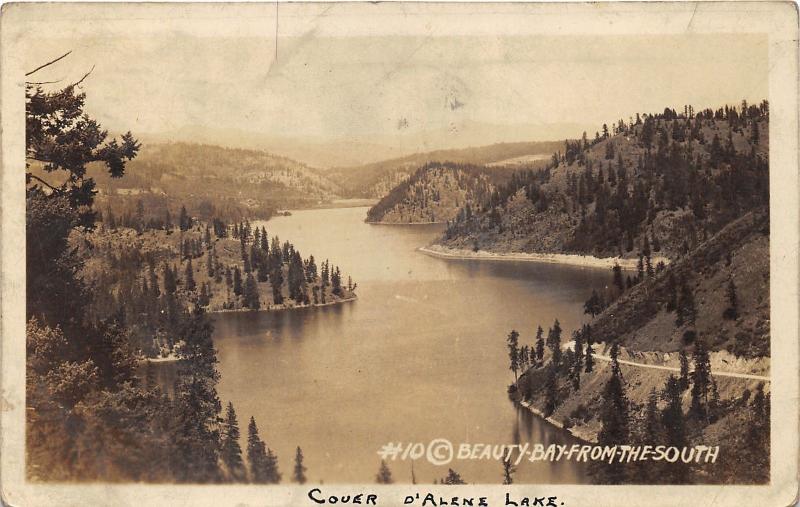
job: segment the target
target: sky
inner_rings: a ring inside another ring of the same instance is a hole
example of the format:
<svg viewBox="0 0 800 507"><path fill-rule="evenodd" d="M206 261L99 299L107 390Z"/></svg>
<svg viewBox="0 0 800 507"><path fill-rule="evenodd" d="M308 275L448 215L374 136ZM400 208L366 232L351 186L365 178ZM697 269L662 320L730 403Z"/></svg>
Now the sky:
<svg viewBox="0 0 800 507"><path fill-rule="evenodd" d="M624 25L601 34L580 28L586 14L578 11L571 28L566 11L477 13L462 9L398 11L397 7L366 4L339 6L282 5L276 19L275 5L259 5L245 11L142 13L135 11L93 11L94 16L66 16L44 10L31 23L23 61L28 70L71 49L71 56L35 74L39 80L76 80L94 66L82 87L87 94L87 109L109 130L156 134L196 129L243 131L259 135L322 142L354 141L387 144L426 141L430 148L504 140L549 140L596 130L604 122L693 103L695 108L766 99L768 91L767 38L761 35L682 32L646 33ZM669 22L688 13L680 12L665 19ZM645 18L658 25L657 15Z"/></svg>

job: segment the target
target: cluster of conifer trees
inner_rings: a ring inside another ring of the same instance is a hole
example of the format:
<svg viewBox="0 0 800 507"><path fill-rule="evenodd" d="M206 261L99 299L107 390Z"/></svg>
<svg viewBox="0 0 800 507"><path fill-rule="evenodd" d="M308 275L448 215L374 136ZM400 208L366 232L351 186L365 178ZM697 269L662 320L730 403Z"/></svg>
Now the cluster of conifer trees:
<svg viewBox="0 0 800 507"><path fill-rule="evenodd" d="M680 372L678 376L670 375L660 391L653 388L645 405L638 405L627 397L625 379L619 363L619 344L613 341L609 347L610 376L603 389L597 412L601 426L597 442L602 445L662 445L680 447L688 445L707 427L725 416L735 419L729 425L743 423L745 428L732 431L725 437L726 451L737 457L729 456L723 472L742 481L762 481L768 478L768 468L753 469L747 465L769 461L769 409L770 397L761 383L753 393L746 388L740 399L721 402L717 382L712 374L708 346L699 338L693 342L692 369L685 347L679 352ZM561 328L557 319L545 337L541 325L537 330L534 345L519 345L519 332L511 330L506 340L511 369L516 379L510 390L527 400L539 400L544 417L550 417L571 392L578 392L581 388L581 374L590 374L595 370L596 359L591 325L585 324L573 334L574 347L561 350ZM700 481L711 473L718 475L717 471L704 470L701 466L680 462L674 463L605 464L594 466L593 473L598 481L613 483L680 483ZM563 422L567 429L580 420L586 422L593 417L585 405L579 405ZM690 393L689 411L684 412L682 399L687 389Z"/></svg>
<svg viewBox="0 0 800 507"><path fill-rule="evenodd" d="M212 337L213 327L203 307L175 296L180 290L177 268L164 264L162 279L158 279L157 251L144 254L136 249L123 250L110 256L119 279L100 283L119 284L116 304L108 304L109 293L87 283L81 275L90 248L75 248L69 237L72 230L91 231L96 224L94 180L87 176L86 164L101 162L112 177L123 177L126 161L135 158L140 145L130 133L109 141L104 131L83 112L85 96L72 85L53 92L44 91L38 84L26 85L26 156L28 163L44 166L47 174L61 172L60 184L48 181L28 166L26 198L27 281L26 466L29 480L212 482L244 480L279 482L276 458L260 439L253 418L249 427L248 456L249 474L244 474L238 442L238 429L232 404L223 420L216 387L219 376ZM140 325L160 328L183 345L175 351L178 357L176 379L169 394L157 386L151 364L146 375L141 374L134 336L142 314L147 317ZM294 478L298 482L305 482L302 452L297 448ZM192 269L187 267L182 290L193 291ZM182 216L177 227L188 232L191 219ZM188 267L196 249L190 243L187 262ZM116 227L115 219L108 217L109 225Z"/></svg>
<svg viewBox="0 0 800 507"><path fill-rule="evenodd" d="M708 110L695 114L687 105L683 115L668 109L662 114L638 115L628 123L621 120L613 129L613 138L607 127L590 142L585 135L579 141L566 140L564 154L557 152L547 167L538 171L524 171L479 203L473 203L472 214L461 213L445 232L446 239L462 236L478 236L505 232L502 219L511 198L522 191L538 212L560 213L571 217L576 224L571 230L570 239L562 248L569 252L609 255L621 255L642 248L643 237L650 236L655 252L660 250L660 239L669 239L670 254L687 252L698 235L704 237L714 233L747 210L769 205L768 156L759 149L760 131L768 126L769 114L768 101L755 106L743 102L741 108L726 106L715 112ZM659 212L685 210L691 211L690 235L673 247L671 230L668 238L659 238L653 224ZM606 144L603 156L597 156L592 148L599 143ZM706 139L704 132L714 132L710 139ZM564 177L553 178L557 171Z"/></svg>
<svg viewBox="0 0 800 507"><path fill-rule="evenodd" d="M106 262L109 269L94 269L88 277L95 290L108 296L92 300L87 312L93 322L114 318L130 331L132 344L148 356L167 353L175 346L181 319L193 304L209 309L214 299L216 309L261 309L271 300L273 305L284 304L284 293L298 305L323 304L353 293L356 285L349 276L344 283L341 270L326 260L318 267L313 255L305 260L290 242L281 242L276 235L269 239L265 227L253 227L248 220L229 225L216 217L206 224L187 215L183 206L178 223L166 230L168 236L176 232L177 248L171 248L167 242L144 247L150 231L143 231L128 245L116 236L121 226L112 226L113 217L105 215L101 227L107 234L85 240L91 247L91 257ZM232 251L232 240L238 240L239 261L218 254L217 248L219 240L228 240L222 247Z"/></svg>

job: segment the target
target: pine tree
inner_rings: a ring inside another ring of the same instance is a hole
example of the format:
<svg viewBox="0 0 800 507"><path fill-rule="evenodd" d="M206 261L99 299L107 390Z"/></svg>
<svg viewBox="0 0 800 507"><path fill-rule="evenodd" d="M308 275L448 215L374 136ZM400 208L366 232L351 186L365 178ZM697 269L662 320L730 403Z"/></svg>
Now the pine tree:
<svg viewBox="0 0 800 507"><path fill-rule="evenodd" d="M250 468L250 481L256 483L266 483L266 478L264 472L266 457L265 445L259 437L257 426L254 417L251 417L248 427L247 460Z"/></svg>
<svg viewBox="0 0 800 507"><path fill-rule="evenodd" d="M585 373L591 373L593 369L594 361L594 350L592 346L593 344L593 340L591 332L591 327L587 324L584 329L585 329L586 350L585 359Z"/></svg>
<svg viewBox="0 0 800 507"><path fill-rule="evenodd" d="M211 240L210 227L207 223L206 225L204 235L204 241L207 249L210 249L212 245Z"/></svg>
<svg viewBox="0 0 800 507"><path fill-rule="evenodd" d="M194 291L196 287L193 274L193 270L191 257L187 262L185 270L185 283L186 289L190 291Z"/></svg>
<svg viewBox="0 0 800 507"><path fill-rule="evenodd" d="M164 285L164 289L166 294L174 294L177 288L177 281L171 268L165 263L163 270Z"/></svg>
<svg viewBox="0 0 800 507"><path fill-rule="evenodd" d="M537 363L541 365L543 360L545 344L543 336L543 330L541 326L538 326L536 336L536 344L535 355Z"/></svg>
<svg viewBox="0 0 800 507"><path fill-rule="evenodd" d="M603 394L603 403L600 416L602 427L598 435L598 442L602 445L626 444L629 436L629 403L625 393L622 377L618 368L612 368L612 374L605 387Z"/></svg>
<svg viewBox="0 0 800 507"><path fill-rule="evenodd" d="M670 271L667 278L666 289L667 296L666 307L667 312L677 311L678 291L677 283L675 277L672 271Z"/></svg>
<svg viewBox="0 0 800 507"><path fill-rule="evenodd" d="M723 313L723 317L728 320L736 320L738 317L738 299L736 287L734 282L731 277L728 284L726 294L728 302L728 306Z"/></svg>
<svg viewBox="0 0 800 507"><path fill-rule="evenodd" d="M592 290L592 294L588 300L584 304L584 313L591 315L593 318L599 314L603 311L602 302L596 290Z"/></svg>
<svg viewBox="0 0 800 507"><path fill-rule="evenodd" d="M516 383L518 376L518 371L520 367L520 354L518 344L519 333L512 329L507 338L507 348L508 346L510 364L509 368L514 373L515 381Z"/></svg>
<svg viewBox="0 0 800 507"><path fill-rule="evenodd" d="M694 325L696 318L696 310L693 293L686 282L684 281L680 289L678 296L676 316L676 325L680 326L686 323L690 325Z"/></svg>
<svg viewBox="0 0 800 507"><path fill-rule="evenodd" d="M661 418L666 435L666 445L681 448L688 444L681 401L682 391L679 380L674 377L674 375L670 375L666 383L664 394L666 405ZM680 462L678 462L668 467L669 473L668 482L673 483L680 483L685 482L687 471L686 465Z"/></svg>
<svg viewBox="0 0 800 507"><path fill-rule="evenodd" d="M278 469L278 459L274 452L269 448L266 449L266 457L264 461L264 474L267 483L274 484L280 483L282 476Z"/></svg>
<svg viewBox="0 0 800 507"><path fill-rule="evenodd" d="M641 282L644 278L645 267L644 264L644 259L642 255L640 254L638 258L637 269L637 281Z"/></svg>
<svg viewBox="0 0 800 507"><path fill-rule="evenodd" d="M216 252L213 248L208 250L207 259L207 273L210 279L215 277L215 262Z"/></svg>
<svg viewBox="0 0 800 507"><path fill-rule="evenodd" d="M503 460L503 485L509 485L513 484L513 475L516 470L509 457L509 458Z"/></svg>
<svg viewBox="0 0 800 507"><path fill-rule="evenodd" d="M697 340L695 344L695 348L693 356L694 368L692 376L691 402L690 413L697 418L708 423L709 419L708 406L712 380L709 354L703 340Z"/></svg>
<svg viewBox="0 0 800 507"><path fill-rule="evenodd" d="M543 412L545 417L549 417L556 409L560 402L558 394L557 375L557 366L551 361L547 367L545 381L545 403Z"/></svg>
<svg viewBox="0 0 800 507"><path fill-rule="evenodd" d="M260 308L260 302L258 286L256 281L252 273L248 273L246 279L244 289L244 305L251 309L256 310Z"/></svg>
<svg viewBox="0 0 800 507"><path fill-rule="evenodd" d="M583 368L584 363L583 334L582 330L575 333L574 358L572 369L572 374L573 386L576 391L580 388L580 374Z"/></svg>
<svg viewBox="0 0 800 507"><path fill-rule="evenodd" d="M689 383L689 363L687 355L685 349L682 348L679 355L680 369L680 373L679 384L683 390L687 390Z"/></svg>
<svg viewBox="0 0 800 507"><path fill-rule="evenodd" d="M711 393L709 402L708 409L709 418L710 422L716 422L719 414L720 404L720 399L717 382L712 375L711 380Z"/></svg>
<svg viewBox="0 0 800 507"><path fill-rule="evenodd" d="M652 445L662 442L662 428L661 417L658 408L658 402L659 396L654 387L648 395L645 412L644 431L644 442Z"/></svg>
<svg viewBox="0 0 800 507"><path fill-rule="evenodd" d="M616 262L612 268L613 274L613 281L614 285L618 288L619 292L620 293L624 292L625 288L622 272L622 268Z"/></svg>
<svg viewBox="0 0 800 507"><path fill-rule="evenodd" d="M333 272L331 276L331 281L332 291L334 295L340 296L342 295L341 286L341 275L338 265Z"/></svg>
<svg viewBox="0 0 800 507"><path fill-rule="evenodd" d="M244 273L248 274L252 272L252 266L251 264L249 255L244 250L242 254Z"/></svg>
<svg viewBox="0 0 800 507"><path fill-rule="evenodd" d="M551 351L553 364L557 369L560 364L561 358L561 329L559 321L556 319L552 328L548 331L547 344Z"/></svg>
<svg viewBox="0 0 800 507"><path fill-rule="evenodd" d="M296 450L295 463L293 475L293 481L299 484L304 484L307 480L305 474L307 469L303 464L303 454L301 448L298 446Z"/></svg>
<svg viewBox="0 0 800 507"><path fill-rule="evenodd" d="M611 346L609 354L611 361L611 365L612 373L621 374L621 372L618 360L619 352L619 346L617 342L613 342Z"/></svg>
<svg viewBox="0 0 800 507"><path fill-rule="evenodd" d="M279 263L278 265L274 265L269 277L272 288L273 296L273 301L275 305L283 303L282 287L283 283L283 275L282 270Z"/></svg>
<svg viewBox="0 0 800 507"><path fill-rule="evenodd" d="M529 354L530 350L527 344L519 348L519 367L520 371L524 370L528 367L530 359L530 355Z"/></svg>
<svg viewBox="0 0 800 507"><path fill-rule="evenodd" d="M154 264L149 264L149 277L150 289L153 297L157 299L161 294L158 277L156 273Z"/></svg>
<svg viewBox="0 0 800 507"><path fill-rule="evenodd" d="M240 433L238 423L233 404L229 401L227 408L223 424L221 448L221 455L230 476L234 482L243 482L246 478L246 472L243 464L241 447L239 443Z"/></svg>
<svg viewBox="0 0 800 507"><path fill-rule="evenodd" d="M190 229L191 225L191 218L189 217L185 206L182 206L180 211L179 222L179 227L181 231L186 231Z"/></svg>
<svg viewBox="0 0 800 507"><path fill-rule="evenodd" d="M770 395L764 392L764 384L759 382L756 392L747 408L746 418L747 424L743 437L743 445L748 451L747 456L751 462L751 466L760 471L764 471L766 477L762 477L763 482L768 482L770 438Z"/></svg>
<svg viewBox="0 0 800 507"><path fill-rule="evenodd" d="M269 246L268 238L266 230L264 226L263 225L261 229L260 246L261 250L266 254L267 252L268 254Z"/></svg>
<svg viewBox="0 0 800 507"><path fill-rule="evenodd" d="M381 463L378 474L376 476L376 483L381 484L390 484L394 483L391 472L384 460L381 460Z"/></svg>
<svg viewBox="0 0 800 507"><path fill-rule="evenodd" d="M182 465L177 474L177 479L181 482L216 482L220 477L219 460L219 416L221 406L216 390L219 374L216 368L217 360L212 338L213 326L201 307L196 305L191 315L181 330L180 336L184 341L184 346L180 348L178 366L178 379L175 384L175 412L178 416L175 438L178 443L175 459Z"/></svg>
<svg viewBox="0 0 800 507"><path fill-rule="evenodd" d="M265 282L269 280L268 273L268 268L264 265L260 265L262 266L259 266L256 273L256 277L259 282Z"/></svg>
<svg viewBox="0 0 800 507"><path fill-rule="evenodd" d="M644 257L648 257L651 255L651 251L649 238L647 233L645 233L643 241L642 254Z"/></svg>
<svg viewBox="0 0 800 507"><path fill-rule="evenodd" d="M279 483L281 479L281 475L278 470L278 463L277 458L271 449L267 448L265 443L259 436L257 427L254 418L251 417L248 429L248 442L247 449L248 463L250 467L250 476L251 482L263 484L275 484Z"/></svg>
<svg viewBox="0 0 800 507"><path fill-rule="evenodd" d="M241 273L238 266L235 266L233 272L233 291L236 296L240 296L243 292L242 279Z"/></svg>
<svg viewBox="0 0 800 507"><path fill-rule="evenodd" d="M458 473L451 469L448 469L448 473L446 477L439 482L444 485L462 485L466 484L462 477Z"/></svg>

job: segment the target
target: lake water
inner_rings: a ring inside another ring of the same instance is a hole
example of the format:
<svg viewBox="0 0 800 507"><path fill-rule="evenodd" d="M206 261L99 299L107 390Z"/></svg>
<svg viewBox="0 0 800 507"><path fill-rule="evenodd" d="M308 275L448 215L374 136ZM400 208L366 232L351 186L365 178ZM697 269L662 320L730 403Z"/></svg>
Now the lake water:
<svg viewBox="0 0 800 507"><path fill-rule="evenodd" d="M594 288L610 283L610 272L549 264L450 260L429 257L415 250L436 238L443 228L435 225L399 226L368 225L363 222L367 207L300 211L265 222L268 234L293 243L305 257L313 253L318 263L327 257L358 284L358 301L329 307L276 312L215 314L215 343L219 354L221 379L218 389L223 404L233 401L244 437L250 416L255 416L262 437L277 454L284 482L290 482L296 445L303 449L309 482L373 482L381 461L376 452L387 442L427 442L444 437L457 445L464 443L507 444L520 443L573 443L573 438L510 402L505 391L514 376L509 369L505 337L514 328L521 333L521 343L532 344L537 324L546 330L557 316L566 335L583 322L582 303ZM445 476L450 466L469 483L501 483L503 466L495 460L458 461L435 467L422 458L413 462L416 481L426 484ZM588 483L587 467L573 463L531 463L524 459L514 477L517 483ZM388 461L396 482L411 482L411 461Z"/></svg>

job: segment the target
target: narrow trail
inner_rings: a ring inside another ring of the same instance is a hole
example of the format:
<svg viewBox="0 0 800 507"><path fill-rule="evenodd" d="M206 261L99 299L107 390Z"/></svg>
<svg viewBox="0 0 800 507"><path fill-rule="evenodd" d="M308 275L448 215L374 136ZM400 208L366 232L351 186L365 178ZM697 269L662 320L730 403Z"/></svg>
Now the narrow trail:
<svg viewBox="0 0 800 507"><path fill-rule="evenodd" d="M768 376L763 376L750 374L712 370L712 375L723 377L730 377L765 381L770 382L771 378ZM674 367L641 363L620 359L618 359L618 363L636 367L662 370L680 372L680 367ZM610 357L595 354L592 358L608 362L612 361Z"/></svg>

